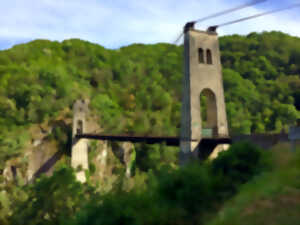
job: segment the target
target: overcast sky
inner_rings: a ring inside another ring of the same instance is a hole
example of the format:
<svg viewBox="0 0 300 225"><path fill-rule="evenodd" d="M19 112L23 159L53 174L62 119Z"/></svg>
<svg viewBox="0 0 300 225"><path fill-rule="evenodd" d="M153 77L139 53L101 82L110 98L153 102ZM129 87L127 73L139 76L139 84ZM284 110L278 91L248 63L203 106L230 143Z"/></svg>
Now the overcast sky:
<svg viewBox="0 0 300 225"><path fill-rule="evenodd" d="M245 0L126 0L15 0L0 0L1 4L0 23L0 49L6 49L16 44L30 41L36 39L48 39L61 41L65 39L78 38L99 44L107 48L118 48L122 46L134 43L148 43L167 42L172 43L180 32L185 22L207 16L213 13L234 7L250 1ZM221 28L217 31L220 35L233 34L247 34L251 32L256 32L276 30L300 37L300 7L295 9L232 25ZM294 3L300 3L300 0L269 0L265 2L219 18L208 20L197 26L200 29L205 29L209 26L274 9L275 9Z"/></svg>

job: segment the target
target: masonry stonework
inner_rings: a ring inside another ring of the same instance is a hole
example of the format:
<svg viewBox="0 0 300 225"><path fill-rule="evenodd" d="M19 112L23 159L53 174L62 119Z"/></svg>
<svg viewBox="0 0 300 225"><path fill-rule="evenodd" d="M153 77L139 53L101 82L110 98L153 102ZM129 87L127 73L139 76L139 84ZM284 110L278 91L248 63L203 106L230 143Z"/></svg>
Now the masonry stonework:
<svg viewBox="0 0 300 225"><path fill-rule="evenodd" d="M89 166L88 165L88 140L83 138L79 139L75 138L76 134L82 134L86 132L86 118L88 113L88 109L89 101L87 100L81 99L83 100L77 100L74 105L73 108L73 119L72 142L72 148L71 165L76 171L76 177L78 181L82 182L86 182L85 170L88 170Z"/></svg>
<svg viewBox="0 0 300 225"><path fill-rule="evenodd" d="M200 97L203 93L207 99L207 113L206 128L209 128L212 132L214 137L224 137L228 136L228 130L225 106L223 85L222 70L220 59L219 45L217 33L208 31L207 32L195 30L191 27L185 31L184 40L184 62L183 97L181 118L180 153L180 160L182 164L189 160L192 156L197 156L199 151L198 146L203 136L202 129L204 128L201 119L201 110ZM220 146L218 146L218 151L220 151Z"/></svg>

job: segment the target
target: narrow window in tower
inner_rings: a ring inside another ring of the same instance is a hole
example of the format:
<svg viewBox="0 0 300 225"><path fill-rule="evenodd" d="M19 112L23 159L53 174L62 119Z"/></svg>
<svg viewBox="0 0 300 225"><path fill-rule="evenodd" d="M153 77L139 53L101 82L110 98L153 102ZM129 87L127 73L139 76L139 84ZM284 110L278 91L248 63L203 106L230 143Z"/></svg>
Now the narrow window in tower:
<svg viewBox="0 0 300 225"><path fill-rule="evenodd" d="M83 121L82 120L78 120L77 123L77 129L76 133L80 135L81 134L83 133Z"/></svg>
<svg viewBox="0 0 300 225"><path fill-rule="evenodd" d="M207 49L206 54L207 60L207 64L213 64L212 59L212 54L210 49Z"/></svg>
<svg viewBox="0 0 300 225"><path fill-rule="evenodd" d="M199 48L198 51L198 59L199 63L204 63L204 52L202 48Z"/></svg>

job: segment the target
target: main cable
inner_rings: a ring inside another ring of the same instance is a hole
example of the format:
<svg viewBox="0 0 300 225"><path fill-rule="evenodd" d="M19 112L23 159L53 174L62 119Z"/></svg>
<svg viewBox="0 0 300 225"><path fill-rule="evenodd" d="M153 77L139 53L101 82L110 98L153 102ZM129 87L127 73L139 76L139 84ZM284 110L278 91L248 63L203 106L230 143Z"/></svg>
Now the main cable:
<svg viewBox="0 0 300 225"><path fill-rule="evenodd" d="M212 18L227 14L235 11L240 10L247 7L260 3L267 1L268 0L251 0L253 1L249 1L249 2L236 7L229 9L204 17L200 19L189 22L185 25L186 28L188 24L193 27L195 24ZM180 33L180 34L173 43L176 44L179 42L185 32L186 31L184 31Z"/></svg>
<svg viewBox="0 0 300 225"><path fill-rule="evenodd" d="M257 4L267 1L268 0L254 0L236 7L219 12L205 17L197 20L193 21L194 23L198 23L212 18L227 14L235 11L240 10L247 7Z"/></svg>
<svg viewBox="0 0 300 225"><path fill-rule="evenodd" d="M300 3L295 3L297 4L293 4L289 6L283 8L272 10L267 12L261 13L254 15L246 17L236 20L228 22L214 26L211 27L215 27L215 28L224 26L233 24L247 20L263 16L275 13L286 10L291 9L298 7L300 7Z"/></svg>

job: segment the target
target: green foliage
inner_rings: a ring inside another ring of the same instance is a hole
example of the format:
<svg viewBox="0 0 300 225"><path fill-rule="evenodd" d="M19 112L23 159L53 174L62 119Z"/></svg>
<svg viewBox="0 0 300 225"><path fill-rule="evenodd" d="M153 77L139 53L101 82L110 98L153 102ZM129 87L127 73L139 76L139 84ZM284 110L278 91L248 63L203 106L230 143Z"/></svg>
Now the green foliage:
<svg viewBox="0 0 300 225"><path fill-rule="evenodd" d="M94 97L91 103L91 106L97 110L100 114L101 116L101 123L105 124L108 131L106 132L108 132L116 126L116 124L119 124L120 122L119 120L122 114L121 113L121 109L119 105L111 99L108 95L104 94L99 94Z"/></svg>
<svg viewBox="0 0 300 225"><path fill-rule="evenodd" d="M28 224L32 225L43 224L57 224L62 223L67 218L72 218L74 214L78 211L93 194L94 192L93 188L88 185L83 185L75 180L75 176L72 169L67 167L63 167L54 172L53 176L49 177L40 177L33 185L26 187L27 191L27 197L25 201L16 201L13 207L14 207L13 213L10 218L11 224L24 224L24 220Z"/></svg>
<svg viewBox="0 0 300 225"><path fill-rule="evenodd" d="M270 158L269 154L263 150L259 148L248 142L241 142L236 144L232 145L228 151L221 152L218 156L212 163L212 172L214 176L219 178L219 188L223 190L216 190L216 195L225 193L224 192L225 189L227 193L231 194L235 193L240 185L247 182L254 176L261 173L266 170L270 168L270 164L267 159Z"/></svg>
<svg viewBox="0 0 300 225"><path fill-rule="evenodd" d="M129 167L135 171L136 176L128 181L120 178L111 192L99 195L89 184L83 185L75 181L73 172L70 168L64 167L57 170L52 177L42 177L35 183L25 187L20 187L21 181L8 183L0 190L0 224L6 225L15 224L54 224L75 225L97 224L163 225L204 224L211 213L214 217L224 202L237 194L237 198L217 216L213 224L266 224L271 222L259 221L260 215L272 214L282 224L288 221L299 221L297 214L299 210L293 201L288 200L285 195L299 196L299 156L293 157L285 162L286 152L276 159L272 158L272 163L278 166L281 170L274 168L270 171L270 155L246 142L231 146L227 152L222 152L216 160L199 165L195 164L180 168L177 167L178 149L159 145L137 144ZM180 119L182 74L182 47L166 44L146 45L136 44L116 50L108 50L98 45L76 39L60 42L38 40L0 52L0 171L4 168L6 160L19 155L30 138L27 129L34 124L50 121L66 108L71 108L75 99L83 97L91 99L91 107L93 114L98 116L101 126L106 133L117 134L124 133L144 135L178 135ZM243 134L273 132L280 132L300 118L300 39L278 32L265 32L260 34L252 33L246 36L233 35L220 37L227 114L231 133ZM70 129L61 121L53 126L52 138L58 140L61 149L70 149ZM264 198L273 204L283 204L289 211L281 214L272 212L282 212L279 207L263 207ZM95 165L91 164L90 173L95 173ZM130 182L136 183L134 188L130 188ZM261 214L254 210L257 205ZM249 216L244 214L251 209ZM250 200L256 195L255 202ZM204 116L205 107L201 109Z"/></svg>
<svg viewBox="0 0 300 225"><path fill-rule="evenodd" d="M290 152L290 146L286 144L282 144L272 149L272 161L273 167L271 171L268 171L256 177L241 187L237 195L226 203L219 213L214 216L212 220L205 223L208 225L237 225L241 224L252 225L275 224L273 225L286 224L291 225L298 224L299 220L300 200L300 183L298 178L300 174L300 152L294 153Z"/></svg>
<svg viewBox="0 0 300 225"><path fill-rule="evenodd" d="M93 200L85 207L77 213L77 216L70 219L68 224L84 225L87 224L95 224L99 225L104 224L137 224L167 224L203 224L207 215L218 210L218 206L235 194L225 185L221 181L233 181L236 189L240 188L242 183L248 182L254 176L256 176L267 170L260 164L263 160L263 154L257 152L258 150L254 147L249 146L242 143L234 146L229 150L227 155L223 154L220 160L215 162L208 162L202 165L197 164L193 164L177 169L173 169L167 166L163 166L155 175L150 172L146 181L147 185L145 189L134 188L129 191L122 188L124 181L120 179L115 189L99 198L98 201ZM239 165L243 165L241 158L250 156L251 165L246 166L241 169ZM229 168L229 173L223 172L222 168ZM228 158L235 160L235 162L228 162ZM256 170L252 169L253 167L261 168ZM246 154L242 154L245 147Z"/></svg>
<svg viewBox="0 0 300 225"><path fill-rule="evenodd" d="M196 164L194 164L184 167L179 170L163 171L159 176L158 192L161 197L171 205L175 207L182 208L193 214L204 210L210 208L214 200L213 179L206 166L200 166Z"/></svg>
<svg viewBox="0 0 300 225"><path fill-rule="evenodd" d="M220 38L220 48L221 48L224 77L225 94L227 105L227 111L231 133L248 133L279 132L279 128L287 131L288 126L292 124L299 116L298 96L300 73L299 66L294 59L298 57L300 49L300 43L299 38L292 37L279 32L263 32L262 34L252 33L246 36L231 35Z"/></svg>
<svg viewBox="0 0 300 225"><path fill-rule="evenodd" d="M124 133L144 135L162 135L167 136L179 134L181 99L182 73L182 46L178 47L168 44L145 45L135 44L116 50L107 50L101 46L77 39L70 39L61 43L44 40L36 40L29 43L15 46L11 50L0 51L0 137L6 137L7 132L12 134L26 126L50 120L62 110L71 107L75 99L82 97L91 99L92 110L99 120L105 132L115 134ZM246 36L233 35L221 37L220 42L223 68L225 93L230 132L248 134L252 133L275 132L286 130L300 115L299 111L300 69L299 61L300 53L300 39L278 32L265 32L260 34L252 33ZM16 148L7 151L0 147L2 160L13 155Z"/></svg>
<svg viewBox="0 0 300 225"><path fill-rule="evenodd" d="M91 98L91 112L99 117L99 122L104 131L111 134L125 133L143 135L178 135L180 122L182 71L182 47L166 44L147 45L135 44L116 50L108 50L98 45L72 38L61 43L42 40L33 41L27 44L18 45L9 50L0 52L0 171L4 167L5 161L22 153L22 149L31 137L26 130L34 124L50 121L66 108L70 109L76 98ZM239 187L266 169L265 155L259 150L248 144L242 143L231 148L212 163L201 165L192 165L184 168L176 169L178 150L162 145L136 145L136 159L132 158L131 168L136 167L136 182L152 188L126 192L122 190L102 196L90 194L94 191L75 182L71 170L64 168L58 171L50 178L43 177L35 184L23 190L15 188L0 193L0 202L1 206L0 223L5 225L10 223L6 216L14 212L11 224L147 224L203 224L203 211L214 208L238 191ZM285 131L300 115L300 39L278 32L265 32L260 34L252 33L246 36L233 35L220 37L227 114L231 133L243 134ZM66 149L70 147L70 129L62 123L54 124L52 137L59 141L60 147ZM91 165L91 173L96 169ZM93 195L97 200L89 200ZM205 112L205 106L201 110Z"/></svg>
<svg viewBox="0 0 300 225"><path fill-rule="evenodd" d="M22 154L22 149L27 141L29 140L29 136L27 132L23 127L19 127L19 130L15 129L7 130L3 129L0 133L0 170L3 170L5 165L5 161L13 157L14 157L18 156Z"/></svg>
<svg viewBox="0 0 300 225"><path fill-rule="evenodd" d="M261 182L260 187L264 187L266 181L271 183L268 187L268 193L277 193L286 190L281 188L285 185L293 185L300 188L299 181L291 178L299 175L299 157L292 157L291 153L283 152L279 155L264 152L260 149L247 143L239 143L231 146L228 151L220 153L219 157L212 161L208 161L201 164L197 163L178 168L173 168L165 164L155 170L150 170L143 177L137 170L137 177L129 179L120 177L112 190L106 193L99 193L87 183L83 185L75 180L74 171L64 166L55 171L52 177L41 177L33 184L21 189L15 188L0 193L0 222L5 225L26 223L30 225L41 224L84 225L119 224L127 225L154 224L170 225L175 224L179 225L198 224L204 224L213 220L223 204L242 191L256 187L257 182ZM128 189L127 183L132 181L137 185ZM269 179L273 171L277 171L275 178ZM243 217L241 212L235 221L239 221ZM247 199L252 198L254 195L252 191ZM284 169L284 173L279 172L279 168ZM227 216L227 211L225 219L232 220Z"/></svg>
<svg viewBox="0 0 300 225"><path fill-rule="evenodd" d="M167 146L163 144L158 145L136 144L136 166L143 171L147 171L151 170L156 171L161 169L162 167L167 165L175 167L177 164L178 166L178 162L179 148Z"/></svg>

